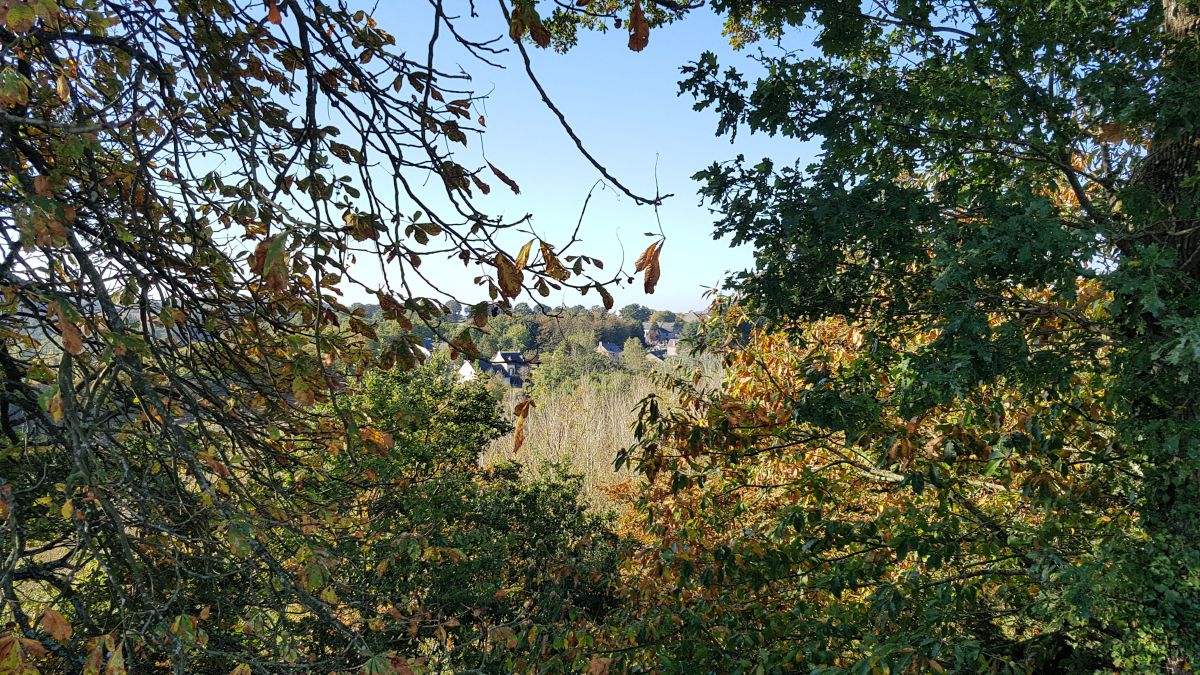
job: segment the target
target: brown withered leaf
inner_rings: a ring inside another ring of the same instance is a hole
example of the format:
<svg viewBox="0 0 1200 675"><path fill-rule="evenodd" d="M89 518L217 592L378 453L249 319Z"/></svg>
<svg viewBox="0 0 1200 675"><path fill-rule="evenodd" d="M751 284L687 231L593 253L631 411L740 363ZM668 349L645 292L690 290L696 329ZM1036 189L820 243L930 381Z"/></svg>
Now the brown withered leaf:
<svg viewBox="0 0 1200 675"><path fill-rule="evenodd" d="M518 452L524 444L525 440L525 423L528 417L530 411L535 405L532 399L526 398L516 404L514 411L516 418L514 433L514 442L513 453Z"/></svg>
<svg viewBox="0 0 1200 675"><path fill-rule="evenodd" d="M275 235L259 242L256 246L250 264L251 271L261 276L269 290L279 292L287 287L288 269L287 251L285 247L285 238L281 235Z"/></svg>
<svg viewBox="0 0 1200 675"><path fill-rule="evenodd" d="M545 48L549 46L551 42L551 34L539 20L531 23L529 27L529 33L531 38L538 47Z"/></svg>
<svg viewBox="0 0 1200 675"><path fill-rule="evenodd" d="M78 355L82 353L84 349L82 334L79 327L74 323L62 316L58 321L58 326L61 330L64 349L72 355Z"/></svg>
<svg viewBox="0 0 1200 675"><path fill-rule="evenodd" d="M635 262L635 272L640 272L646 267L648 262L659 244L660 243L656 241L647 248L643 252Z"/></svg>
<svg viewBox="0 0 1200 675"><path fill-rule="evenodd" d="M541 251L545 265L545 274L550 277L558 281L565 281L570 278L571 272L564 267L559 259L554 255L553 248L548 244L544 242L541 245Z"/></svg>
<svg viewBox="0 0 1200 675"><path fill-rule="evenodd" d="M597 284L596 288L602 298L603 305L606 310L611 310L614 305L614 299L609 292L603 285Z"/></svg>
<svg viewBox="0 0 1200 675"><path fill-rule="evenodd" d="M523 280L523 272L503 253L497 253L494 260L498 273L499 288L505 297L514 298L520 294Z"/></svg>
<svg viewBox="0 0 1200 675"><path fill-rule="evenodd" d="M1119 144L1126 139L1128 130L1124 125L1113 123L1111 124L1105 124L1100 127L1100 133L1096 136L1102 143L1108 143Z"/></svg>
<svg viewBox="0 0 1200 675"><path fill-rule="evenodd" d="M57 641L64 642L70 639L73 634L73 629L63 615L54 609L48 607L43 611L42 622L42 628L52 637Z"/></svg>
<svg viewBox="0 0 1200 675"><path fill-rule="evenodd" d="M649 33L649 24L642 7L640 0L635 0L633 6L628 24L630 32L628 45L631 50L636 52L640 52L648 45Z"/></svg>
<svg viewBox="0 0 1200 675"><path fill-rule="evenodd" d="M267 0L268 11L267 20L271 23L277 25L282 24L282 16L275 0Z"/></svg>
<svg viewBox="0 0 1200 675"><path fill-rule="evenodd" d="M656 245L652 246L644 266L644 289L647 294L652 294L660 277L661 273L660 261L659 259L663 243L660 240Z"/></svg>
<svg viewBox="0 0 1200 675"><path fill-rule="evenodd" d="M519 185L502 171L489 162L488 165L494 174L512 190L514 194L520 194L520 190Z"/></svg>
<svg viewBox="0 0 1200 675"><path fill-rule="evenodd" d="M519 41L525 33L527 27L519 9L515 11L509 23L509 37L515 42Z"/></svg>

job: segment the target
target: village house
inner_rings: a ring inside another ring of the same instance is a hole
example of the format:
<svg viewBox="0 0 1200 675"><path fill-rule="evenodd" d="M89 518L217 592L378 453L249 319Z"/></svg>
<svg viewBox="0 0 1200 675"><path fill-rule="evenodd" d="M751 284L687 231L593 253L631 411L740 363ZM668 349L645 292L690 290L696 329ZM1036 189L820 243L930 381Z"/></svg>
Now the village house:
<svg viewBox="0 0 1200 675"><path fill-rule="evenodd" d="M499 351L489 360L465 360L458 370L458 381L463 382L472 381L481 377L498 377L504 385L513 388L522 388L527 380L532 366L519 351Z"/></svg>
<svg viewBox="0 0 1200 675"><path fill-rule="evenodd" d="M595 350L595 352L606 356L615 361L620 359L623 353L623 349L615 344L603 341L599 341Z"/></svg>
<svg viewBox="0 0 1200 675"><path fill-rule="evenodd" d="M678 340L679 336L678 327L678 322L668 322L664 321L654 322L648 321L643 323L643 332L645 343L651 347L664 347L670 340Z"/></svg>

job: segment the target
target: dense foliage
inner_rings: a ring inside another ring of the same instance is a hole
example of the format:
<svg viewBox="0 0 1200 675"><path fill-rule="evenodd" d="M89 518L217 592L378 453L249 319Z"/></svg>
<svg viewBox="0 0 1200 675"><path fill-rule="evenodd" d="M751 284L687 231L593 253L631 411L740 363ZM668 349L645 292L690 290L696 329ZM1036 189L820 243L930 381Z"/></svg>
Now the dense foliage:
<svg viewBox="0 0 1200 675"><path fill-rule="evenodd" d="M714 397L693 396L695 409L669 414L650 401L638 463L655 480L640 502L653 540L641 559L654 571L638 595L640 661L683 673L705 663L727 672L814 669L822 671L1191 672L1200 654L1200 405L1197 393L1198 214L1200 14L1190 3L875 2L747 2L717 1L740 43L772 36L785 44L758 57L766 75L752 81L707 54L687 68L682 88L719 113L721 133L748 130L822 144L818 161L808 166L738 160L713 166L698 175L721 215L717 230L756 247L757 269L733 280L742 303L777 331L732 354L726 387ZM815 36L815 49L787 49L799 35Z"/></svg>
<svg viewBox="0 0 1200 675"><path fill-rule="evenodd" d="M735 46L763 45L754 77L702 55L685 69L681 90L718 115L718 134L767 133L779 139L775 158L716 163L698 174L721 233L754 248L757 268L738 276L697 342L726 359L723 381L655 373L676 395L645 397L635 443L619 457L643 476L614 488L626 540L580 503L578 477L480 464L481 448L510 428L485 386L454 384L447 361L420 368L423 338L444 339L453 357L515 347L541 353L535 392L599 380L615 390L640 377L640 321L679 318L634 304L613 316L610 285L628 274L536 237L511 255L495 242L522 224L488 215L485 195L520 186L471 144L486 127L466 72L436 62L439 39L488 68L498 43L466 39L462 17L431 0L429 39L403 45L364 11L320 0L1 1L0 13L0 599L0 672L273 672L344 671L919 672L1193 672L1200 659L1200 97L1200 12L1194 0L1035 2L1024 0L711 0ZM529 47L571 49L581 29L625 31L635 52L701 4L673 0L501 1L504 32L545 104L554 107L530 68ZM420 266L431 255L456 257L471 268L486 302L460 306ZM595 290L603 307L546 313L514 302L564 289ZM647 293L662 277L658 238L636 260ZM559 112L564 129L602 176L639 205L661 200L632 193L596 162ZM781 164L788 140L821 144L814 163ZM620 362L593 351L599 340L630 347ZM377 302L378 312L340 301L350 289ZM367 284L357 265L379 266L382 283ZM532 404L517 406L520 437Z"/></svg>
<svg viewBox="0 0 1200 675"><path fill-rule="evenodd" d="M500 250L495 238L522 223L489 215L485 196L495 188L519 193L519 183L478 152L485 121L462 67L441 67L439 40L489 68L494 46L464 38L463 19L430 2L428 34L407 45L359 8L316 0L66 0L0 1L0 507L0 609L5 627L0 657L4 669L29 666L44 655L69 672L167 666L189 673L198 659L282 670L380 668L386 663L370 625L378 599L332 591L336 566L348 584L379 561L342 563L328 537L358 530L339 515L350 497L386 487L356 468L373 453L390 453L390 442L365 409L345 400L344 385L374 366L412 367L421 358L413 323L433 324L452 307L420 265L429 255L452 256L471 266L484 301L469 307L473 323L446 337L458 352L475 353L471 333L523 293L545 298L553 289L594 289L611 305L606 285L621 274L586 256L557 254L570 243L532 239L515 254ZM379 337L363 311L340 302L350 291L374 299L399 330L375 351L369 343ZM479 509L463 473L454 488ZM231 588L247 589L240 598L214 599Z"/></svg>

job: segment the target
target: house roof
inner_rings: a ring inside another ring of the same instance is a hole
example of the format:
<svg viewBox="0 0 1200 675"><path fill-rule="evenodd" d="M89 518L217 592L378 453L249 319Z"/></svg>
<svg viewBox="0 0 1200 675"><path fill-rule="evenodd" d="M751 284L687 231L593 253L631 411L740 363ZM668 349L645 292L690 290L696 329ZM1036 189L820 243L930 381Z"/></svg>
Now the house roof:
<svg viewBox="0 0 1200 675"><path fill-rule="evenodd" d="M518 351L498 351L492 359L493 363L501 362L506 364L519 365L524 365L527 363L522 354Z"/></svg>
<svg viewBox="0 0 1200 675"><path fill-rule="evenodd" d="M603 341L598 341L598 349L602 349L610 353L618 354L623 352L623 349L615 344Z"/></svg>

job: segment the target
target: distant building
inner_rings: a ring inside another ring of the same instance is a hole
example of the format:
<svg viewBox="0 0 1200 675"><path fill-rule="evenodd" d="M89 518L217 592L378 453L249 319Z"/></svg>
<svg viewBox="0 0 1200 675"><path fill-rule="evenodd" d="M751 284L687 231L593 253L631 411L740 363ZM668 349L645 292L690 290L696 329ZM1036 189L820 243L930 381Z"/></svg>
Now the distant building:
<svg viewBox="0 0 1200 675"><path fill-rule="evenodd" d="M466 360L458 370L458 379L462 382L472 381L482 377L498 377L504 385L514 388L522 388L529 375L532 366L519 351L499 351L489 360Z"/></svg>
<svg viewBox="0 0 1200 675"><path fill-rule="evenodd" d="M652 322L648 321L643 323L643 333L646 344L651 347L656 347L665 346L668 342L679 339L678 322L664 322L666 321Z"/></svg>
<svg viewBox="0 0 1200 675"><path fill-rule="evenodd" d="M603 341L599 341L595 350L595 352L606 356L614 360L620 359L623 353L623 349L615 344Z"/></svg>
<svg viewBox="0 0 1200 675"><path fill-rule="evenodd" d="M707 317L707 313L700 313L693 311L689 311L680 317L683 323L691 323L705 320Z"/></svg>
<svg viewBox="0 0 1200 675"><path fill-rule="evenodd" d="M646 356L647 361L658 364L659 363L664 363L665 359L665 351L647 351Z"/></svg>

